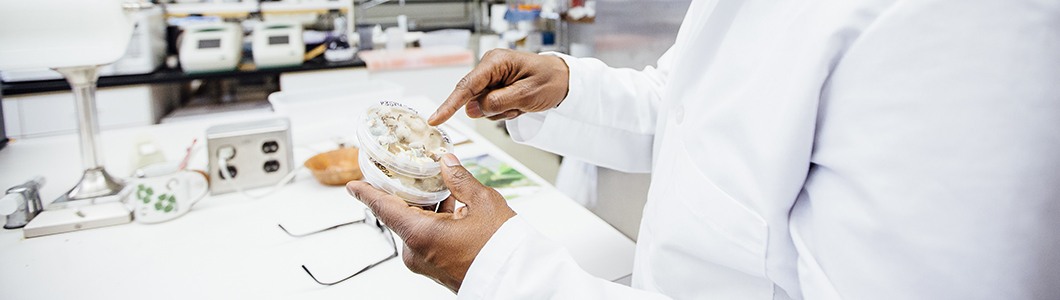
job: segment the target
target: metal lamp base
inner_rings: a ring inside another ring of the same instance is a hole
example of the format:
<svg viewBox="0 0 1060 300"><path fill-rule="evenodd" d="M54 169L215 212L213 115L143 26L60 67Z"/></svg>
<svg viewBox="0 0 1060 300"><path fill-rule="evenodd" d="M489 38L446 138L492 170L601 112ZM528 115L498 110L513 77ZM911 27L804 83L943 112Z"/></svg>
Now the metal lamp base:
<svg viewBox="0 0 1060 300"><path fill-rule="evenodd" d="M119 200L125 185L124 181L110 175L103 167L100 145L98 119L95 102L95 94L96 84L101 66L96 65L56 68L54 69L64 75L71 87L74 96L77 109L79 142L82 165L86 168L80 181L69 191L50 204L46 209L59 209L67 207L75 207L107 202L114 197Z"/></svg>
<svg viewBox="0 0 1060 300"><path fill-rule="evenodd" d="M102 167L98 167L91 169L85 170L81 180L71 190L64 194L48 205L47 209L57 209L69 207L89 205L98 203L118 201L124 196L122 192L125 186L124 181L118 178L112 176Z"/></svg>
<svg viewBox="0 0 1060 300"><path fill-rule="evenodd" d="M63 74L72 87L77 107L79 141L82 163L85 170L81 179L72 189L51 203L39 214L25 225L22 232L26 238L121 224L131 222L132 214L121 202L133 189L125 185L124 181L110 175L103 167L99 142L99 128L95 104L95 88L100 66L81 66L54 69Z"/></svg>

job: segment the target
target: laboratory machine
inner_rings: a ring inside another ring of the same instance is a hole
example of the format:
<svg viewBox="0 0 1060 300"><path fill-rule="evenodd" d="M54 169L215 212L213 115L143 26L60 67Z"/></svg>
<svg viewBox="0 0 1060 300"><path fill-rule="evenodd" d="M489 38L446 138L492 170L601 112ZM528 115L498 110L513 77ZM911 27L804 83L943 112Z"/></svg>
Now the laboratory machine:
<svg viewBox="0 0 1060 300"><path fill-rule="evenodd" d="M121 58L113 63L102 67L99 76L147 74L153 72L164 63L166 52L166 24L162 7L156 6L137 12L134 17L135 24L127 50ZM63 79L61 74L49 68L36 68L32 69L17 69L0 70L0 77L6 82L20 82L44 80Z"/></svg>
<svg viewBox="0 0 1060 300"><path fill-rule="evenodd" d="M243 30L238 24L219 22L215 23L199 23L186 25L178 46L179 50L178 57L182 70L186 73L198 73L230 71L235 70L242 59Z"/></svg>
<svg viewBox="0 0 1060 300"><path fill-rule="evenodd" d="M301 65L304 61L305 49L305 45L303 41L302 25L294 22L263 22L256 25L252 34L252 54L255 65L260 68L295 66Z"/></svg>

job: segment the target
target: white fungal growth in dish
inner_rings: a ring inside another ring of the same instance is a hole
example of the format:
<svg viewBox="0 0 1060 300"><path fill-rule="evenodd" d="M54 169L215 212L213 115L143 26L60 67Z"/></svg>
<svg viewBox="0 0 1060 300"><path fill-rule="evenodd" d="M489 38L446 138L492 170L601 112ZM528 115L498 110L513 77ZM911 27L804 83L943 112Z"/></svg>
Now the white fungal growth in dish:
<svg viewBox="0 0 1060 300"><path fill-rule="evenodd" d="M379 109L368 112L367 125L370 133L382 147L391 153L417 163L426 163L437 162L447 151L444 145L444 139L438 130L429 126L422 118L413 113L388 107L384 107Z"/></svg>
<svg viewBox="0 0 1060 300"><path fill-rule="evenodd" d="M426 178L413 178L401 175L391 171L370 157L369 159L376 167L379 170L388 177L395 178L404 186L413 188L421 191L434 193L447 189L443 181L441 174Z"/></svg>
<svg viewBox="0 0 1060 300"><path fill-rule="evenodd" d="M401 183L403 185L407 187L411 187L426 192L437 192L447 189L443 181L441 174L427 178L412 178L395 174L395 176Z"/></svg>

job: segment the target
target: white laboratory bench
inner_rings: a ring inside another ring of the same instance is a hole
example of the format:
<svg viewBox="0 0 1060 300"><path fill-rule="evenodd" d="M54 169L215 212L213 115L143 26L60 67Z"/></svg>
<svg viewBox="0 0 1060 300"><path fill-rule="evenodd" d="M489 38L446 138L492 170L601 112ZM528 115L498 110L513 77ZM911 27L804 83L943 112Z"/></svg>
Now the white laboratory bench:
<svg viewBox="0 0 1060 300"><path fill-rule="evenodd" d="M20 230L0 230L0 299L293 299L453 299L456 295L428 278L410 272L397 257L333 287L316 284L301 268L304 263L322 281L337 280L390 253L384 238L363 225L352 225L300 238L288 236L276 224L282 224L293 232L306 232L362 218L364 206L341 187L322 186L303 168L292 183L263 198L252 200L234 193L205 197L186 215L169 222L152 225L133 223L26 239ZM612 281L632 273L634 243L618 231L553 188L548 183L462 123L450 122L450 127L473 141L454 150L462 158L488 152L543 186L539 192L510 200L509 205L542 233L565 246L582 268L594 275ZM14 141L0 152L0 188L7 188L42 174L48 180L41 192L45 205L74 185L81 173L76 135L63 135ZM218 124L273 117L269 112L253 115L108 130L101 133L105 165L113 175L129 174L134 140L148 138L155 140L168 160L180 160L193 138L204 144L205 128ZM295 162L299 164L312 155L335 147L334 139L353 137L352 120L329 118L314 124L293 124ZM423 111L433 111L433 102L421 97L405 99L407 103ZM195 170L205 167L205 151L200 151L191 165Z"/></svg>

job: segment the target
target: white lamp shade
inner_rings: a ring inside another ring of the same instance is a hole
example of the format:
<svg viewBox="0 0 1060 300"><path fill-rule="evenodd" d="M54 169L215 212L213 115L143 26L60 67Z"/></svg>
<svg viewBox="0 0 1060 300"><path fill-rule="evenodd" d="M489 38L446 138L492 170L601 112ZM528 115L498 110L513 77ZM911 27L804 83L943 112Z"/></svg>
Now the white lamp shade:
<svg viewBox="0 0 1060 300"><path fill-rule="evenodd" d="M129 43L134 23L132 15L126 13L122 6L123 0L0 0L0 70L10 70L98 65L113 63L123 56Z"/></svg>

